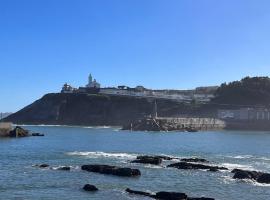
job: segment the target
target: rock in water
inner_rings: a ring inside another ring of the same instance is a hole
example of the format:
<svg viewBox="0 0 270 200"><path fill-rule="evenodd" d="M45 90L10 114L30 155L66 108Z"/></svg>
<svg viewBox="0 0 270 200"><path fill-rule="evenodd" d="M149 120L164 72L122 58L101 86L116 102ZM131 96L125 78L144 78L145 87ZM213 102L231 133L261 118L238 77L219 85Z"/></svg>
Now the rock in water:
<svg viewBox="0 0 270 200"><path fill-rule="evenodd" d="M29 131L22 128L23 127L17 126L11 131L10 130L9 136L12 137L25 137L29 135Z"/></svg>
<svg viewBox="0 0 270 200"><path fill-rule="evenodd" d="M80 168L83 170L90 172L94 172L104 174L114 175L119 176L131 177L136 176L140 176L141 174L139 170L138 169L124 168L114 166L106 165L84 165Z"/></svg>
<svg viewBox="0 0 270 200"><path fill-rule="evenodd" d="M238 169L234 169L233 171L232 169L232 173L234 173L234 174L233 178L236 179L248 179L256 181L260 183L270 184L270 174L268 173L259 172L255 171L251 171Z"/></svg>
<svg viewBox="0 0 270 200"><path fill-rule="evenodd" d="M173 192L164 192L166 191L157 192L156 194L152 194L147 192L132 190L128 188L127 187L126 192L133 194L145 196L150 197L155 199L164 200L215 200L212 198L208 198L202 197L196 198L198 197L192 198L194 197L188 197L185 193Z"/></svg>
<svg viewBox="0 0 270 200"><path fill-rule="evenodd" d="M134 194L139 195L152 197L152 195L150 193L141 191L132 190L128 188L127 187L126 192L127 192L131 194Z"/></svg>
<svg viewBox="0 0 270 200"><path fill-rule="evenodd" d="M201 162L208 163L210 162L205 159L197 158L184 158L182 159L181 160L181 161L186 162Z"/></svg>
<svg viewBox="0 0 270 200"><path fill-rule="evenodd" d="M88 184L86 184L83 188L83 190L88 191L98 191L98 188L96 186Z"/></svg>
<svg viewBox="0 0 270 200"><path fill-rule="evenodd" d="M68 166L65 166L57 168L57 170L68 171L72 170L70 169L72 168Z"/></svg>
<svg viewBox="0 0 270 200"><path fill-rule="evenodd" d="M155 197L156 199L165 200L187 200L188 196L184 193L170 192L159 192L157 193L156 193Z"/></svg>
<svg viewBox="0 0 270 200"><path fill-rule="evenodd" d="M180 163L176 163L168 165L167 167L173 167L179 169L200 169L209 170L215 172L213 171L224 170L228 170L227 168L223 167L215 166L211 166L207 165L199 164L184 162L178 162Z"/></svg>
<svg viewBox="0 0 270 200"><path fill-rule="evenodd" d="M137 163L150 164L157 165L161 164L162 160L160 157L156 156L138 156L136 160L131 161L131 163Z"/></svg>
<svg viewBox="0 0 270 200"><path fill-rule="evenodd" d="M270 174L266 173L264 173L257 178L257 182L261 183L270 184Z"/></svg>
<svg viewBox="0 0 270 200"><path fill-rule="evenodd" d="M44 134L38 133L32 133L32 136L44 136Z"/></svg>
<svg viewBox="0 0 270 200"><path fill-rule="evenodd" d="M41 164L37 166L41 168L46 168L50 166L47 164Z"/></svg>

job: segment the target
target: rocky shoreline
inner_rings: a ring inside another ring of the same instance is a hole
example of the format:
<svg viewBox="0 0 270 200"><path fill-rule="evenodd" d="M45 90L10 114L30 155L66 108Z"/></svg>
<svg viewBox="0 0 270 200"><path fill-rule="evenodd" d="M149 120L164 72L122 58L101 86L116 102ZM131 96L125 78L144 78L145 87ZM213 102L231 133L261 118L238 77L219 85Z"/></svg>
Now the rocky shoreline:
<svg viewBox="0 0 270 200"><path fill-rule="evenodd" d="M211 162L203 158L192 157L190 158L181 158L158 155L140 155L134 160L128 162L133 163L140 165L148 164L155 165L160 165L164 161L171 162L173 163L167 164L165 168L175 168L181 170L205 170L211 172L217 172L228 171L229 169L225 167L211 164ZM140 170L135 168L114 166L110 165L91 164L89 165L82 165L80 170L89 172L115 176L122 177L139 177L144 175ZM154 193L135 190L128 188L124 191L132 195L145 196L150 198L164 200L214 200L214 198L204 197L191 197L184 193L180 192L162 191ZM270 184L270 174L268 173L238 169L233 169L230 173L234 174L231 178L241 180L251 180L260 183L266 184ZM47 164L34 165L34 167L45 169L51 169L63 171L70 171L71 167L69 166L51 167ZM89 192L95 192L99 191L98 187L97 187L88 183L82 187L82 190Z"/></svg>
<svg viewBox="0 0 270 200"><path fill-rule="evenodd" d="M31 132L19 126L17 126L12 130L6 131L6 133L2 135L0 135L0 137L6 137L15 138L19 138L31 136L44 136L44 134L40 133L29 133Z"/></svg>

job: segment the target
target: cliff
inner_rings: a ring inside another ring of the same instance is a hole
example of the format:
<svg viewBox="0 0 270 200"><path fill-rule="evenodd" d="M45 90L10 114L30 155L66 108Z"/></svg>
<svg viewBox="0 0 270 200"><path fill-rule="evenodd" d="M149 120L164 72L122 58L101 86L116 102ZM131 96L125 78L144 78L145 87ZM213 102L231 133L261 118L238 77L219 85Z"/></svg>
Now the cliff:
<svg viewBox="0 0 270 200"><path fill-rule="evenodd" d="M74 94L52 93L46 95L28 106L4 119L4 121L10 121L17 124L48 124L71 125L110 125L121 126L134 120L153 114L154 106L154 99L117 96L111 96L91 94ZM205 111L201 107L194 106L168 100L157 100L157 107L159 116L171 117L176 116L195 115L199 116L204 115ZM215 112L211 113L210 111L206 112L212 116Z"/></svg>

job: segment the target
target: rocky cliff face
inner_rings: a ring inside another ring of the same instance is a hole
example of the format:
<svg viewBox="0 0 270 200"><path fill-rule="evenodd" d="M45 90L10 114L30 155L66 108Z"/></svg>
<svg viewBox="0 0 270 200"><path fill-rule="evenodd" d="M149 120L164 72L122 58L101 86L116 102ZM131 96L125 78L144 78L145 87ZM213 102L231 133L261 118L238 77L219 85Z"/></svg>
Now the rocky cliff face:
<svg viewBox="0 0 270 200"><path fill-rule="evenodd" d="M111 96L88 94L67 94L54 93L48 94L28 106L6 118L5 121L10 121L19 124L51 124L74 125L122 125L151 114L153 114L154 106L154 100L152 99L129 97ZM183 114L201 114L200 109L185 105L181 103L168 100L157 100L158 110L159 116L175 116Z"/></svg>

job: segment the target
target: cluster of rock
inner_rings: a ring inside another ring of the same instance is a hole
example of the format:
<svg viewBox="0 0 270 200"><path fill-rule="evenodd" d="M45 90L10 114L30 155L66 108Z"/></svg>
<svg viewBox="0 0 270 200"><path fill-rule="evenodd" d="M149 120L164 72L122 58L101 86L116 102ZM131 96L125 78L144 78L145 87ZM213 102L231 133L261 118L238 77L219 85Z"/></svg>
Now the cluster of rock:
<svg viewBox="0 0 270 200"><path fill-rule="evenodd" d="M270 184L270 174L268 173L253 171L243 170L239 169L236 169L232 170L232 174L233 172L234 174L233 178L236 179L249 179L255 181L259 183Z"/></svg>
<svg viewBox="0 0 270 200"><path fill-rule="evenodd" d="M171 167L179 169L187 169L191 170L192 169L196 169L207 170L215 172L221 170L228 170L228 168L216 166L207 165L195 163L185 162L177 162L179 163L174 163L167 166L167 167Z"/></svg>
<svg viewBox="0 0 270 200"><path fill-rule="evenodd" d="M145 196L156 199L163 200L215 200L212 198L198 197L192 198L194 197L188 197L185 193L171 192L167 192L163 191L152 194L147 192L132 190L128 188L127 187L126 192L133 194Z"/></svg>
<svg viewBox="0 0 270 200"><path fill-rule="evenodd" d="M81 169L89 172L93 172L97 173L113 175L120 176L131 177L136 176L140 176L141 174L140 170L136 169L129 168L125 168L113 166L107 165L83 165L81 168Z"/></svg>
<svg viewBox="0 0 270 200"><path fill-rule="evenodd" d="M29 131L22 128L23 127L17 126L12 130L10 131L8 136L11 137L25 137L29 136Z"/></svg>
<svg viewBox="0 0 270 200"><path fill-rule="evenodd" d="M205 159L199 158L184 158L180 159L175 157L163 156L156 156L143 155L138 157L130 163L138 163L147 164L160 165L163 160L171 161L177 159L181 162L173 163L166 166L169 168L174 168L188 170L206 170L215 172L221 170L227 170L229 169L221 166L206 165L201 163L209 163L209 161ZM123 177L136 177L141 175L140 169L137 169L107 165L90 164L92 165L84 165L80 168L85 171L103 174L112 175ZM213 198L201 197L190 197L184 193L174 192L169 192L163 191L155 193L151 193L142 191L138 191L127 188L126 190L129 194L140 195L148 197L155 199L166 200L214 200ZM261 172L244 170L239 169L235 169L230 172L234 173L233 179L249 179L261 183L270 184L270 174ZM67 166L63 166L55 168L50 167L48 164L42 164L40 165L35 165L36 167L43 168L58 169L56 170L70 171L71 167ZM82 189L85 191L90 191L92 192L100 190L95 186L90 184L86 184Z"/></svg>
<svg viewBox="0 0 270 200"><path fill-rule="evenodd" d="M228 170L228 168L220 166L209 165L203 164L201 163L209 163L209 161L205 159L199 158L183 158L181 159L173 157L163 156L154 156L142 155L144 156L139 156L134 160L130 162L133 163L138 163L147 164L160 165L162 162L162 160L168 160L179 159L180 161L181 162L173 163L166 166L169 168L174 168L186 170L207 170L213 172ZM259 172L255 171L251 171L239 169L235 169L230 172L234 173L233 179L249 179L257 182L260 183L270 184L270 173Z"/></svg>
<svg viewBox="0 0 270 200"><path fill-rule="evenodd" d="M49 166L48 164L41 164L37 165L34 165L34 167L44 168L57 169L55 170L69 171L71 170L71 167L69 166L62 166L54 168Z"/></svg>
<svg viewBox="0 0 270 200"><path fill-rule="evenodd" d="M44 136L44 134L38 133L32 133L32 134L27 130L19 126L17 126L12 130L10 130L4 134L0 134L0 136L5 137L13 137L11 138L15 137L17 138L31 136Z"/></svg>

